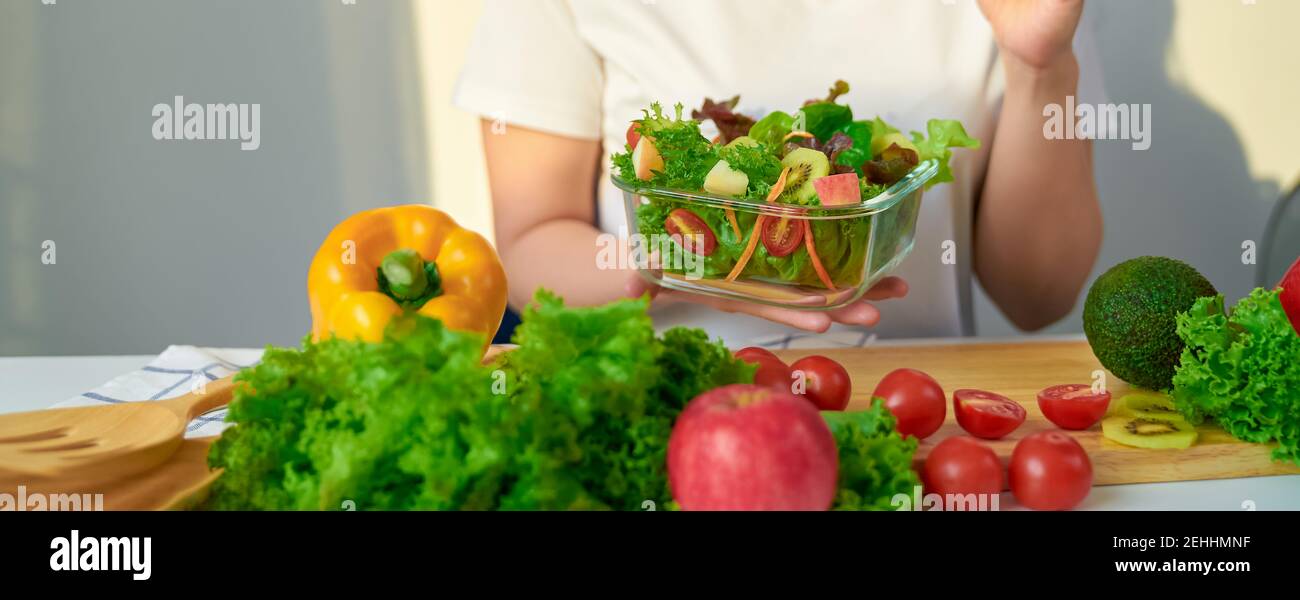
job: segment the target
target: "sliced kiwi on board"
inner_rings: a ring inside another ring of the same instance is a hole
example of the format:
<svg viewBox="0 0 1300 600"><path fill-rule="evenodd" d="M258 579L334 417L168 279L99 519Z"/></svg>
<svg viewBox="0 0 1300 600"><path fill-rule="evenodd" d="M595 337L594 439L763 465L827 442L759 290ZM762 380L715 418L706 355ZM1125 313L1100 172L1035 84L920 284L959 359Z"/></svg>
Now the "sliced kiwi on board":
<svg viewBox="0 0 1300 600"><path fill-rule="evenodd" d="M1103 436L1118 443L1134 447L1154 449L1183 449L1191 446L1197 440L1197 430L1183 419L1154 418L1137 416L1116 416L1105 419L1102 423Z"/></svg>
<svg viewBox="0 0 1300 600"><path fill-rule="evenodd" d="M1145 394L1129 394L1122 397L1115 415L1135 417L1142 417L1185 421L1184 417L1178 412L1169 396L1162 394L1143 393Z"/></svg>
<svg viewBox="0 0 1300 600"><path fill-rule="evenodd" d="M817 193L812 181L830 174L830 165L827 155L819 151L808 148L797 148L788 153L781 161L782 167L789 167L790 171L786 179L785 188L778 201L782 202L800 204L809 204L812 199L816 198Z"/></svg>

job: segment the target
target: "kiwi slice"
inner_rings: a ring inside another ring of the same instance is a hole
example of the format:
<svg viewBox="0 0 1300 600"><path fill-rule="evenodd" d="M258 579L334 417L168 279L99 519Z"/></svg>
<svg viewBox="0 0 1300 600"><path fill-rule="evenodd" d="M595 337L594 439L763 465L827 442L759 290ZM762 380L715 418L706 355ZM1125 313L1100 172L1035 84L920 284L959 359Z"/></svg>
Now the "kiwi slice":
<svg viewBox="0 0 1300 600"><path fill-rule="evenodd" d="M1118 443L1134 447L1156 449L1181 449L1189 447L1196 441L1198 434L1194 427L1182 419L1168 419L1144 417L1118 416L1105 419L1102 423L1103 436Z"/></svg>
<svg viewBox="0 0 1300 600"><path fill-rule="evenodd" d="M1130 394L1122 397L1116 415L1162 419L1185 421L1183 417L1174 406L1171 398L1164 394Z"/></svg>
<svg viewBox="0 0 1300 600"><path fill-rule="evenodd" d="M808 148L796 148L787 154L781 161L782 167L789 167L790 171L787 177L784 190L778 200L782 202L800 204L810 204L817 194L813 181L829 174L830 166L827 155L819 151Z"/></svg>

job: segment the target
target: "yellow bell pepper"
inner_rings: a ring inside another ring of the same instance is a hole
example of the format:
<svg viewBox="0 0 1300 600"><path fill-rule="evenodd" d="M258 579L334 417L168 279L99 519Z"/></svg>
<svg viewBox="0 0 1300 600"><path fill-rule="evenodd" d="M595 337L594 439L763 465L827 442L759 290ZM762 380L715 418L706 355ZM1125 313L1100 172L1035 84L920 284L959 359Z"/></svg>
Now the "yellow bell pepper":
<svg viewBox="0 0 1300 600"><path fill-rule="evenodd" d="M478 234L460 227L447 214L426 205L404 205L360 212L343 221L330 233L315 255L308 274L308 292L312 318L312 336L316 341L331 336L375 342L382 340L384 329L394 316L410 311L442 320L447 328L483 334L487 345L499 327L506 304L507 285L504 270L492 246Z"/></svg>

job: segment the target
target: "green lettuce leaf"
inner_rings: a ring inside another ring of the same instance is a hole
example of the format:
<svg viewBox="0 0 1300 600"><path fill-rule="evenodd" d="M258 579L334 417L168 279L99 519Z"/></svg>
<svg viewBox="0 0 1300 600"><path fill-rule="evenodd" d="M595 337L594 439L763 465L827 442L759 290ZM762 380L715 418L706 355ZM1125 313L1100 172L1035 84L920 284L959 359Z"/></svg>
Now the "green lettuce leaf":
<svg viewBox="0 0 1300 600"><path fill-rule="evenodd" d="M916 438L905 438L895 431L896 419L884 408L882 398L873 398L871 407L864 411L822 413L837 444L839 463L839 480L833 510L895 510L891 500L897 494L911 495L920 482L911 464L918 444Z"/></svg>
<svg viewBox="0 0 1300 600"><path fill-rule="evenodd" d="M1300 337L1292 328L1278 298L1278 290L1257 289L1237 303L1230 314L1224 310L1223 296L1199 298L1190 309L1176 317L1176 331L1185 344L1173 381L1174 405L1192 422L1214 421L1238 439L1257 443L1278 442L1273 458L1300 464Z"/></svg>
<svg viewBox="0 0 1300 600"><path fill-rule="evenodd" d="M927 124L927 135L923 136L920 132L912 132L913 143L916 145L921 162L935 158L939 164L938 173L926 184L926 188L954 180L949 164L952 154L951 148L958 147L976 149L980 148L980 142L966 133L961 123L955 120L930 119Z"/></svg>

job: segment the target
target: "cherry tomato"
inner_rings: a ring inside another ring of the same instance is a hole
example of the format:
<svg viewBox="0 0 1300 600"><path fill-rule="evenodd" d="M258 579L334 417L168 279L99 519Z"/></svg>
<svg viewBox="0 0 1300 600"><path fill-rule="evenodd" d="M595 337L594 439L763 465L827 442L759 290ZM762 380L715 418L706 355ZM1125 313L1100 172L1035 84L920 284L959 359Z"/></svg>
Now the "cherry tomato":
<svg viewBox="0 0 1300 600"><path fill-rule="evenodd" d="M825 356L814 355L802 358L792 364L791 369L794 374L802 373L804 377L804 394L819 410L842 411L848 404L851 394L851 379L847 371L841 364Z"/></svg>
<svg viewBox="0 0 1300 600"><path fill-rule="evenodd" d="M946 416L946 398L940 385L929 375L919 370L903 368L892 371L880 380L872 395L884 399L884 405L897 419L897 431L904 436L910 435L923 439L934 433L942 424Z"/></svg>
<svg viewBox="0 0 1300 600"><path fill-rule="evenodd" d="M1012 492L1021 504L1034 510L1067 510L1075 507L1089 494L1093 479L1093 471L1090 459L1080 444L1070 435L1057 431L1044 431L1026 437L1017 444L1013 451L1009 467L1009 481Z"/></svg>
<svg viewBox="0 0 1300 600"><path fill-rule="evenodd" d="M791 369L775 355L760 348L750 347L737 352L735 357L745 362L757 365L754 382L757 385L790 393L792 381Z"/></svg>
<svg viewBox="0 0 1300 600"><path fill-rule="evenodd" d="M757 346L751 346L737 350L734 354L735 357L745 360L749 357L763 357L780 360L778 356L769 350L765 348Z"/></svg>
<svg viewBox="0 0 1300 600"><path fill-rule="evenodd" d="M1003 468L997 456L991 448L968 436L955 436L945 439L933 448L925 460L922 476L927 491L945 496L949 494L999 494L1004 486Z"/></svg>
<svg viewBox="0 0 1300 600"><path fill-rule="evenodd" d="M629 148L635 148L640 139L639 124L633 121L629 126L626 132L626 140Z"/></svg>
<svg viewBox="0 0 1300 600"><path fill-rule="evenodd" d="M769 254L775 257L782 257L790 255L802 245L804 230L803 224L799 220L787 217L768 218L763 226L762 241Z"/></svg>
<svg viewBox="0 0 1300 600"><path fill-rule="evenodd" d="M999 439L1014 431L1026 419L1026 411L1021 405L1001 395L981 390L959 389L954 392L953 399L954 411L959 425L969 433L977 437L987 439Z"/></svg>
<svg viewBox="0 0 1300 600"><path fill-rule="evenodd" d="M665 228L678 244L688 251L698 255L707 256L711 255L717 247L717 241L715 235L705 222L694 213L687 209L679 208L670 211L665 221Z"/></svg>
<svg viewBox="0 0 1300 600"><path fill-rule="evenodd" d="M1112 396L1107 390L1095 395L1088 384L1064 384L1047 388L1039 392L1037 396L1038 405L1046 418L1063 429L1078 430L1087 429L1099 421L1105 414Z"/></svg>

